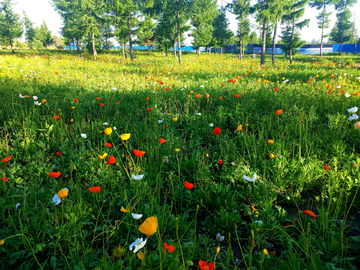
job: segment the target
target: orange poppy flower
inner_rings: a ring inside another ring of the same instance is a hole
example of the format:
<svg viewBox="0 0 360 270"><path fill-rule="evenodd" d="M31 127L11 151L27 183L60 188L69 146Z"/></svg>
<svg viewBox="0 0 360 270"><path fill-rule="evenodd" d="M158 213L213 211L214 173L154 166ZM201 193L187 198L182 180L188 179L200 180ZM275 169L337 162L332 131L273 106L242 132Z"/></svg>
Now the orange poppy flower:
<svg viewBox="0 0 360 270"><path fill-rule="evenodd" d="M157 89L156 87L155 90L159 91L158 87Z"/></svg>
<svg viewBox="0 0 360 270"><path fill-rule="evenodd" d="M215 265L212 263L207 264L207 262L205 261L199 261L199 265L201 270L214 270Z"/></svg>
<svg viewBox="0 0 360 270"><path fill-rule="evenodd" d="M165 140L162 138L161 137L159 141L161 144L165 143Z"/></svg>
<svg viewBox="0 0 360 270"><path fill-rule="evenodd" d="M54 119L58 120L60 118L58 117L60 116L56 115L55 114Z"/></svg>
<svg viewBox="0 0 360 270"><path fill-rule="evenodd" d="M8 182L8 178L6 177L2 177L1 181L2 180L6 182Z"/></svg>
<svg viewBox="0 0 360 270"><path fill-rule="evenodd" d="M241 97L241 94L234 94L234 96L238 98Z"/></svg>
<svg viewBox="0 0 360 270"><path fill-rule="evenodd" d="M112 144L110 143L106 143L106 146L109 148L113 147L112 146Z"/></svg>
<svg viewBox="0 0 360 270"><path fill-rule="evenodd" d="M146 152L147 151L135 150L134 148L133 153L138 157L142 157Z"/></svg>
<svg viewBox="0 0 360 270"><path fill-rule="evenodd" d="M282 109L278 109L276 112L277 115L280 115L281 114L283 110Z"/></svg>
<svg viewBox="0 0 360 270"><path fill-rule="evenodd" d="M90 187L89 190L90 192L95 193L99 193L101 190L101 186L96 186L98 187Z"/></svg>
<svg viewBox="0 0 360 270"><path fill-rule="evenodd" d="M190 189L194 188L194 184L190 183L186 181L184 183L185 188Z"/></svg>
<svg viewBox="0 0 360 270"><path fill-rule="evenodd" d="M61 174L61 172L49 172L49 176L53 178L58 178Z"/></svg>
<svg viewBox="0 0 360 270"><path fill-rule="evenodd" d="M99 103L100 106L104 106L104 104L103 103Z"/></svg>
<svg viewBox="0 0 360 270"><path fill-rule="evenodd" d="M106 163L111 164L115 164L116 160L116 158L115 157L111 155L109 158L108 162Z"/></svg>
<svg viewBox="0 0 360 270"><path fill-rule="evenodd" d="M316 218L316 216L312 211L308 210L303 210L302 212L305 214L310 216L314 218L315 220Z"/></svg>
<svg viewBox="0 0 360 270"><path fill-rule="evenodd" d="M226 86L226 84L221 84L221 86Z"/></svg>
<svg viewBox="0 0 360 270"><path fill-rule="evenodd" d="M148 100L149 100L149 96L145 99Z"/></svg>
<svg viewBox="0 0 360 270"><path fill-rule="evenodd" d="M165 253L167 250L169 254L170 253L174 251L175 249L176 248L172 245L168 245L165 241L164 246Z"/></svg>
<svg viewBox="0 0 360 270"><path fill-rule="evenodd" d="M118 105L121 103L119 102L114 103L117 105Z"/></svg>
<svg viewBox="0 0 360 270"><path fill-rule="evenodd" d="M10 160L11 160L12 156L13 155L11 155L7 157L3 159L2 158L2 162L6 162Z"/></svg>
<svg viewBox="0 0 360 270"><path fill-rule="evenodd" d="M161 81L159 83L162 85L165 83Z"/></svg>

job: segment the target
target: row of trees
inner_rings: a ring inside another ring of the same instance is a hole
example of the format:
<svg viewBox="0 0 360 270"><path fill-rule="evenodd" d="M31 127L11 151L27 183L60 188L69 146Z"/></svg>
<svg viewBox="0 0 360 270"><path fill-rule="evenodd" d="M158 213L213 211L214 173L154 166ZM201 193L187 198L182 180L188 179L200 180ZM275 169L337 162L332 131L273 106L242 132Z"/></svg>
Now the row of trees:
<svg viewBox="0 0 360 270"><path fill-rule="evenodd" d="M272 62L276 62L274 56L278 27L282 24L281 37L281 42L289 57L291 64L294 49L302 46L305 42L300 39L299 30L308 25L310 20L302 20L306 3L320 11L317 17L318 25L321 30L320 52L322 56L322 47L324 39L330 35L332 41L343 43L351 39L350 32L354 33L355 25L351 20L351 14L349 9L357 0L309 0L258 0L254 5L250 5L250 0L235 0L218 10L216 0L52 0L53 5L63 19L62 35L67 43L76 43L79 53L81 43L87 44L92 52L95 60L97 56L97 45L102 44L107 48L110 44L110 38L115 37L123 47L128 43L130 48L129 53L133 61L133 43L150 46L156 46L168 54L168 49L173 47L181 65L181 44L183 40L183 33L192 27L193 45L197 48L200 57L200 47L208 47L223 48L226 44L233 43L235 39L234 33L228 30L229 23L226 17L226 11L235 14L238 24L238 29L236 36L240 50L240 60L248 43L260 43L262 47L261 64L265 62L265 47L273 46ZM54 43L54 39L45 22L39 28L35 27L25 13L23 20L13 10L11 6L13 0L3 0L1 4L0 23L1 35L9 38L13 52L13 39L21 37L23 33L22 24L24 25L26 40L30 46L47 46ZM329 17L331 13L327 12L328 8L333 5L337 13L337 23L329 35L325 32L329 27ZM259 42L255 32L250 32L250 15L254 15L261 30L261 37ZM124 58L127 50L123 50Z"/></svg>

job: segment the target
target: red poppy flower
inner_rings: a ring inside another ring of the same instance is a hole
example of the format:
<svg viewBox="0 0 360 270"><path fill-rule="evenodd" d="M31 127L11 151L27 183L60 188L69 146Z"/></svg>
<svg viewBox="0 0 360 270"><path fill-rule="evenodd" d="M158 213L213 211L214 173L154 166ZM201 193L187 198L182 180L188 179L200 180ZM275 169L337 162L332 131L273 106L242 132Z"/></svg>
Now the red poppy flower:
<svg viewBox="0 0 360 270"><path fill-rule="evenodd" d="M353 95L356 96L360 93L358 92L357 92Z"/></svg>
<svg viewBox="0 0 360 270"><path fill-rule="evenodd" d="M215 135L219 135L221 131L221 129L217 127L213 130L213 134Z"/></svg>
<svg viewBox="0 0 360 270"><path fill-rule="evenodd" d="M108 162L106 163L111 164L117 163L116 162L116 158L115 157L111 155L109 158Z"/></svg>
<svg viewBox="0 0 360 270"><path fill-rule="evenodd" d="M54 119L58 120L60 118L58 117L60 116L56 115L55 114Z"/></svg>
<svg viewBox="0 0 360 270"><path fill-rule="evenodd" d="M1 181L2 180L6 182L8 182L8 178L6 177L2 177Z"/></svg>
<svg viewBox="0 0 360 270"><path fill-rule="evenodd" d="M192 189L194 186L195 185L186 181L184 183L185 188L190 189Z"/></svg>
<svg viewBox="0 0 360 270"><path fill-rule="evenodd" d="M328 93L329 95L331 92L331 90L329 90Z"/></svg>
<svg viewBox="0 0 360 270"><path fill-rule="evenodd" d="M331 169L326 165L324 165L324 169L327 170Z"/></svg>
<svg viewBox="0 0 360 270"><path fill-rule="evenodd" d="M49 176L53 178L58 178L61 174L61 172L49 172Z"/></svg>
<svg viewBox="0 0 360 270"><path fill-rule="evenodd" d="M220 99L218 100L222 100L222 96L218 98Z"/></svg>
<svg viewBox="0 0 360 270"><path fill-rule="evenodd" d="M57 152L56 151L56 155L60 157L62 154L63 153Z"/></svg>
<svg viewBox="0 0 360 270"><path fill-rule="evenodd" d="M277 115L280 115L281 114L283 110L282 109L278 109L276 112Z"/></svg>
<svg viewBox="0 0 360 270"><path fill-rule="evenodd" d="M106 146L109 148L113 147L112 146L112 144L110 143L106 143Z"/></svg>
<svg viewBox="0 0 360 270"><path fill-rule="evenodd" d="M207 264L207 262L205 261L199 261L199 265L201 270L214 270L215 265L212 263Z"/></svg>
<svg viewBox="0 0 360 270"><path fill-rule="evenodd" d="M90 187L89 190L90 192L95 193L99 193L101 190L101 186L96 186L98 187Z"/></svg>
<svg viewBox="0 0 360 270"><path fill-rule="evenodd" d="M224 163L223 162L221 159L218 161L218 165L219 163L220 165Z"/></svg>
<svg viewBox="0 0 360 270"><path fill-rule="evenodd" d="M10 160L11 160L12 156L10 154L10 156L3 159L2 158L2 162L6 162Z"/></svg>
<svg viewBox="0 0 360 270"><path fill-rule="evenodd" d="M241 97L241 94L234 94L234 96L238 98Z"/></svg>
<svg viewBox="0 0 360 270"><path fill-rule="evenodd" d="M161 137L159 141L161 144L165 143L165 140L162 138Z"/></svg>
<svg viewBox="0 0 360 270"><path fill-rule="evenodd" d="M167 91L169 91L169 88L164 89Z"/></svg>
<svg viewBox="0 0 360 270"><path fill-rule="evenodd" d="M118 105L121 103L119 102L114 103L117 105Z"/></svg>
<svg viewBox="0 0 360 270"><path fill-rule="evenodd" d="M162 85L165 83L161 81L159 83Z"/></svg>
<svg viewBox="0 0 360 270"><path fill-rule="evenodd" d="M104 106L104 104L103 103L99 103L100 106Z"/></svg>
<svg viewBox="0 0 360 270"><path fill-rule="evenodd" d="M78 98L75 98L74 101L77 102L78 100Z"/></svg>
<svg viewBox="0 0 360 270"><path fill-rule="evenodd" d="M145 99L148 100L149 100L149 96Z"/></svg>
<svg viewBox="0 0 360 270"><path fill-rule="evenodd" d="M176 248L172 245L168 245L165 241L164 245L164 249L166 252L167 250L169 254L170 253L174 251L175 249Z"/></svg>
<svg viewBox="0 0 360 270"><path fill-rule="evenodd" d="M312 82L314 79L311 79Z"/></svg>
<svg viewBox="0 0 360 270"><path fill-rule="evenodd" d="M302 212L305 214L310 216L316 219L316 216L312 211L308 210L303 210Z"/></svg>
<svg viewBox="0 0 360 270"><path fill-rule="evenodd" d="M330 85L327 85L327 88L330 88Z"/></svg>
<svg viewBox="0 0 360 270"><path fill-rule="evenodd" d="M221 86L225 86L225 84L221 84Z"/></svg>
<svg viewBox="0 0 360 270"><path fill-rule="evenodd" d="M236 75L236 79L239 79L241 77L237 76Z"/></svg>
<svg viewBox="0 0 360 270"><path fill-rule="evenodd" d="M101 98L97 97L96 98L97 100L101 100Z"/></svg>
<svg viewBox="0 0 360 270"><path fill-rule="evenodd" d="M151 111L153 109L151 108L147 108L148 111Z"/></svg>
<svg viewBox="0 0 360 270"><path fill-rule="evenodd" d="M142 157L146 152L147 151L135 150L134 148L133 153L138 157Z"/></svg>

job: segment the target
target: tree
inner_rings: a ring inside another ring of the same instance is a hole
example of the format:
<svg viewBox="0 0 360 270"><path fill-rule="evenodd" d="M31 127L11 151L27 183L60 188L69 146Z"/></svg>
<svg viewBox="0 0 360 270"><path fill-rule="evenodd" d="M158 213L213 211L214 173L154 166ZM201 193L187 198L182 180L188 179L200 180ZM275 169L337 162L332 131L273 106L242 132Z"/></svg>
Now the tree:
<svg viewBox="0 0 360 270"><path fill-rule="evenodd" d="M318 19L318 26L321 30L320 52L320 56L322 56L323 41L324 37L328 37L330 35L328 34L324 34L324 30L329 28L330 23L329 16L333 13L329 12L326 12L326 8L332 4L333 4L335 0L312 0L310 3L310 7L314 7L318 10L322 10L316 18Z"/></svg>
<svg viewBox="0 0 360 270"><path fill-rule="evenodd" d="M198 54L200 57L200 47L205 47L211 42L213 29L212 22L215 16L216 12L216 5L217 7L216 1L212 0L192 0L191 12L192 10L191 17L192 25L197 28L193 32L194 42L193 40L193 45L198 48Z"/></svg>
<svg viewBox="0 0 360 270"><path fill-rule="evenodd" d="M34 27L34 25L27 16L24 10L23 15L24 19L25 33L25 40L30 46L31 44L31 43L35 41L37 35L36 31Z"/></svg>
<svg viewBox="0 0 360 270"><path fill-rule="evenodd" d="M348 8L343 8L341 11L336 14L337 20L335 25L330 34L330 39L331 41L336 43L340 43L339 54L340 56L341 54L341 48L343 43L348 42L351 38L351 34L350 30L352 26L352 24L350 20L351 16L351 14Z"/></svg>
<svg viewBox="0 0 360 270"><path fill-rule="evenodd" d="M216 48L220 47L221 55L222 53L222 49L226 44L227 40L233 35L232 31L229 31L228 28L229 23L226 17L226 10L223 6L221 8L217 10L217 14L213 22L213 32L212 45Z"/></svg>
<svg viewBox="0 0 360 270"><path fill-rule="evenodd" d="M20 16L13 11L12 7L13 5L12 0L3 0L1 8L3 13L0 19L0 34L5 37L9 38L12 51L13 55L14 53L14 46L13 41L15 38L19 38L22 36L23 32L22 27L22 23L20 19Z"/></svg>
<svg viewBox="0 0 360 270"><path fill-rule="evenodd" d="M240 59L242 59L242 53L243 45L245 48L245 41L248 41L248 39L250 31L250 22L248 17L250 12L250 0L233 0L233 3L228 4L227 7L228 10L235 15L238 22L238 28L237 35L239 42L240 55Z"/></svg>
<svg viewBox="0 0 360 270"><path fill-rule="evenodd" d="M49 29L44 20L42 24L40 27L39 32L40 36L40 40L43 44L44 47L49 46L54 44L54 42L55 38L52 36L52 32Z"/></svg>
<svg viewBox="0 0 360 270"><path fill-rule="evenodd" d="M292 64L293 57L293 51L295 39L296 30L301 29L309 24L310 20L308 19L301 21L300 20L303 15L305 11L305 5L307 4L308 0L302 0L295 2L295 0L294 1L289 10L283 17L283 22L287 23L287 25L284 30L283 33L284 40L285 44L289 46L289 56L290 64Z"/></svg>
<svg viewBox="0 0 360 270"><path fill-rule="evenodd" d="M282 37L282 44L285 44L281 47L287 56L291 54L294 55L298 52L296 49L301 47L306 44L306 41L302 41L300 37L300 34L297 29L294 29L291 22L288 22L286 26L284 28L283 27L281 39Z"/></svg>
<svg viewBox="0 0 360 270"><path fill-rule="evenodd" d="M252 44L256 44L258 43L258 39L257 35L255 31L254 31L250 33L250 43Z"/></svg>
<svg viewBox="0 0 360 270"><path fill-rule="evenodd" d="M65 20L65 26L68 25L64 30L68 32L70 37L75 30L71 26L70 22L72 19L75 23L75 28L79 28L86 38L87 37L91 45L91 49L93 53L94 60L96 60L97 54L95 43L95 37L99 36L100 32L100 28L102 24L103 19L102 17L107 6L108 1L100 0L83 0L79 1L67 0L52 0L53 4L55 8Z"/></svg>
<svg viewBox="0 0 360 270"><path fill-rule="evenodd" d="M277 4L276 0L258 0L258 1L251 9L251 13L257 12L256 13L256 21L260 24L262 24L262 35L261 42L262 46L261 51L261 65L265 64L266 41L268 28L269 26L269 22L275 21L274 17L276 17Z"/></svg>

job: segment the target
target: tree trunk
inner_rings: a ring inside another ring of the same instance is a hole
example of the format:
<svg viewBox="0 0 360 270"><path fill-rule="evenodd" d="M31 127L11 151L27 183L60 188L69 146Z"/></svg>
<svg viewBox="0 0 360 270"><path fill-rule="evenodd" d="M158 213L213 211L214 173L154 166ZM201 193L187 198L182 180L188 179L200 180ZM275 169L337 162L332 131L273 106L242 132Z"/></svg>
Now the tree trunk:
<svg viewBox="0 0 360 270"><path fill-rule="evenodd" d="M339 51L339 56L341 56L342 47L343 41L344 29L342 29L341 39Z"/></svg>
<svg viewBox="0 0 360 270"><path fill-rule="evenodd" d="M325 7L326 7L324 4L323 12L323 16L322 21L323 19L322 23L323 22L321 34L321 38L320 49L320 56L324 55L322 54L323 42L323 35L325 23Z"/></svg>
<svg viewBox="0 0 360 270"><path fill-rule="evenodd" d="M14 50L13 41L12 33L10 25L10 22L8 22L9 29L10 35L10 43L12 51L12 54L14 54Z"/></svg>
<svg viewBox="0 0 360 270"><path fill-rule="evenodd" d="M272 52L272 62L274 65L275 61L275 55L276 39L277 30L278 22L278 15L276 18L276 22L275 24L273 37Z"/></svg>
<svg viewBox="0 0 360 270"><path fill-rule="evenodd" d="M180 13L179 8L180 10L179 3L180 5L179 0L177 0L178 9L177 14L177 31L178 47L178 51L179 49L178 54L179 63L180 65L182 64L181 53L181 41L180 24Z"/></svg>
<svg viewBox="0 0 360 270"><path fill-rule="evenodd" d="M293 19L292 26L292 34L290 42L290 47L289 56L290 64L292 64L293 60L292 55L293 57L293 42L295 31L295 19Z"/></svg>
<svg viewBox="0 0 360 270"><path fill-rule="evenodd" d="M77 40L77 53L80 54L81 54L79 42L79 38L75 39Z"/></svg>
<svg viewBox="0 0 360 270"><path fill-rule="evenodd" d="M211 47L209 47L209 53L211 53Z"/></svg>
<svg viewBox="0 0 360 270"><path fill-rule="evenodd" d="M131 15L129 11L128 14L128 24L129 32L128 36L129 40L130 58L132 62L133 60L133 52L132 43L131 28L131 18L130 14Z"/></svg>
<svg viewBox="0 0 360 270"><path fill-rule="evenodd" d="M242 60L242 40L240 36L239 44L239 48L240 58L238 59Z"/></svg>
<svg viewBox="0 0 360 270"><path fill-rule="evenodd" d="M200 45L198 48L198 57L200 57Z"/></svg>
<svg viewBox="0 0 360 270"><path fill-rule="evenodd" d="M168 57L168 53L167 44L165 44L165 53L166 57Z"/></svg>
<svg viewBox="0 0 360 270"><path fill-rule="evenodd" d="M69 39L68 43L69 41L69 45L70 51L72 50L71 45L71 41Z"/></svg>
<svg viewBox="0 0 360 270"><path fill-rule="evenodd" d="M94 60L96 60L97 54L97 52L95 46L95 39L94 35L93 26L92 19L90 20L91 26L91 30L92 44L93 54ZM90 18L92 16L91 13L91 9L89 9L90 14Z"/></svg>
<svg viewBox="0 0 360 270"><path fill-rule="evenodd" d="M261 65L264 65L265 64L265 60L266 44L266 35L267 27L268 23L266 18L263 22L263 26L262 39L263 45L262 43L261 56Z"/></svg>
<svg viewBox="0 0 360 270"><path fill-rule="evenodd" d="M174 50L174 57L176 58L177 57L176 50L176 38L174 38L174 46L173 44Z"/></svg>
<svg viewBox="0 0 360 270"><path fill-rule="evenodd" d="M220 52L222 55L222 47L220 47Z"/></svg>

